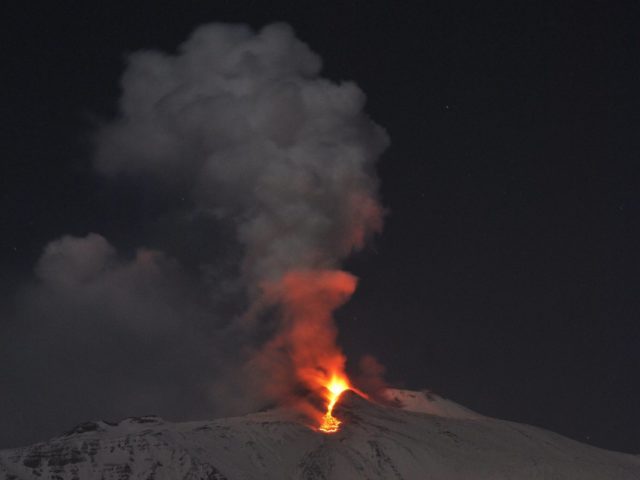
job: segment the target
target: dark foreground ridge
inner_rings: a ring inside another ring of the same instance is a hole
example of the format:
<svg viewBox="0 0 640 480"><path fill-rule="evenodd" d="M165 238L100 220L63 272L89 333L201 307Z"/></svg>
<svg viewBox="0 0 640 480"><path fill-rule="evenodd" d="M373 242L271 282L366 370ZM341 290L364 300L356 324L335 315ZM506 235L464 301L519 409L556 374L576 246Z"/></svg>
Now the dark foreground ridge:
<svg viewBox="0 0 640 480"><path fill-rule="evenodd" d="M330 435L316 432L296 420L291 412L276 410L239 417L199 422L171 423L154 416L128 418L116 424L100 421L83 423L60 437L27 447L0 451L0 480L48 479L65 480L182 480L277 480L290 479L345 480L350 479L525 480L640 480L640 457L598 449L538 428L485 417L432 394L390 389L386 394L394 406L376 404L348 391L334 412L344 421L341 431Z"/></svg>

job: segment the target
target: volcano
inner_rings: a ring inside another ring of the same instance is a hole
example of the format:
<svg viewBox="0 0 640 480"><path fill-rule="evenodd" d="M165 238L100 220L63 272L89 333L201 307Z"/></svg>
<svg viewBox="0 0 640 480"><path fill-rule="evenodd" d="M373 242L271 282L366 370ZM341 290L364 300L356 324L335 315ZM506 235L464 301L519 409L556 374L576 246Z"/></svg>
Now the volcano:
<svg viewBox="0 0 640 480"><path fill-rule="evenodd" d="M388 389L385 393L389 403L381 406L350 391L344 393L333 411L343 424L338 432L325 434L308 427L291 411L276 409L239 417L194 422L172 423L155 416L129 418L116 423L98 421L81 424L62 436L29 447L0 451L0 478L8 480L39 479L76 480L104 479L109 480L195 479L210 480L356 479L521 480L537 479L623 480L640 479L640 457L595 448L535 427L486 417L430 393Z"/></svg>

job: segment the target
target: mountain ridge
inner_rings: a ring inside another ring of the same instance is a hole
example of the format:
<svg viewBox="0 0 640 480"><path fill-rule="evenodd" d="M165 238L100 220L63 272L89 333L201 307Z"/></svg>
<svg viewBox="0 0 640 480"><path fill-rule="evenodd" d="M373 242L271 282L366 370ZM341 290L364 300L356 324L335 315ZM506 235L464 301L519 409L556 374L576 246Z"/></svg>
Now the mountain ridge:
<svg viewBox="0 0 640 480"><path fill-rule="evenodd" d="M61 480L154 480L175 479L196 480L306 479L310 480L375 479L504 480L572 479L591 480L608 479L625 480L640 479L640 457L598 449L536 427L485 417L431 393L389 389L384 395L398 406L381 405L347 391L336 407L335 415L343 421L341 431L329 435L318 432L305 425L295 413L282 408L244 416L202 421L172 423L155 416L131 417L115 424L103 421L85 422L59 437L26 447L0 451L0 479L13 480L50 479Z"/></svg>

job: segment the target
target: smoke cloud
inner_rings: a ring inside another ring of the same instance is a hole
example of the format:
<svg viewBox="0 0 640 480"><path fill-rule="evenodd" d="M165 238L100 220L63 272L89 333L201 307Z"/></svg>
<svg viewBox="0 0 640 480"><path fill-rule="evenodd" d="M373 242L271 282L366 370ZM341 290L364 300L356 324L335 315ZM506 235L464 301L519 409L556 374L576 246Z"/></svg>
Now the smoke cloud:
<svg viewBox="0 0 640 480"><path fill-rule="evenodd" d="M355 248L361 248L368 235L382 228L382 211L376 199L377 184L372 166L388 142L383 130L363 115L364 95L352 82L336 84L319 77L321 59L299 40L287 24L265 26L257 35L245 26L210 25L198 28L173 56L153 51L134 53L129 59L128 67L122 79L121 118L101 131L96 166L106 174L152 175L177 185L194 200L200 210L221 219L228 219L236 224L238 241L246 248L242 275L254 295L262 281L277 279L292 269L333 268Z"/></svg>
<svg viewBox="0 0 640 480"><path fill-rule="evenodd" d="M237 239L245 250L241 274L251 302L243 327L250 328L263 316L265 306L281 305L281 318L273 339L257 357L267 359L268 375L282 378L292 368L294 378L313 388L314 369L328 374L344 370L344 357L335 345L336 332L330 313L348 298L355 288L355 279L337 270L342 259L363 245L368 237L381 229L383 212L377 200L377 181L372 167L388 141L384 131L363 114L364 95L351 81L337 84L319 76L321 59L299 40L287 24L265 26L257 35L245 26L210 25L198 29L173 55L145 51L132 55L122 81L121 118L101 131L96 166L106 174L148 175L162 179L190 196L199 212L235 224ZM275 351L285 352L286 359L273 360Z"/></svg>
<svg viewBox="0 0 640 480"><path fill-rule="evenodd" d="M11 447L40 440L62 433L78 423L92 419L116 420L130 416L153 413L176 419L205 418L212 414L208 392L213 371L223 368L227 348L237 346L230 337L219 335L224 323L206 291L206 284L186 271L178 261L158 251L140 248L134 255L121 255L103 236L90 234L84 237L65 236L47 244L35 268L35 279L20 289L12 307L2 305L3 328L0 337L0 386L4 408L0 410L0 447Z"/></svg>
<svg viewBox="0 0 640 480"><path fill-rule="evenodd" d="M382 228L383 210L378 201L374 164L389 142L384 131L363 113L365 96L353 82L335 83L320 76L321 59L284 24L269 25L256 33L246 26L213 24L200 27L172 54L149 50L130 54L122 79L118 118L103 125L96 134L95 169L117 182L122 178L151 180L171 198L188 200L184 218L205 218L222 228L232 228L243 253L236 278L210 274L218 268L204 252L185 252L185 256L196 258L197 268L185 268L180 261L156 249L141 249L130 259L97 233L82 237L65 236L48 244L35 268L36 281L21 292L13 319L41 356L39 361L22 367L43 378L44 362L59 376L71 371L80 386L94 382L95 405L85 413L107 411L112 415L169 411L178 416L202 415L212 401L219 413L254 408L263 400L281 400L300 388L318 388L314 378L344 369L345 357L337 346L332 311L348 299L358 283L354 277L339 270L341 261ZM230 326L216 302L229 285L243 285L247 302ZM5 361L21 363L25 353L14 345L6 345ZM69 408L68 390L52 383L48 392ZM2 382L12 388L24 388L17 377ZM98 372L113 372L103 363L110 362L122 373L99 376ZM150 364L158 365L158 376L149 375ZM180 402L191 408L190 415L175 406ZM115 403L130 412L107 408Z"/></svg>

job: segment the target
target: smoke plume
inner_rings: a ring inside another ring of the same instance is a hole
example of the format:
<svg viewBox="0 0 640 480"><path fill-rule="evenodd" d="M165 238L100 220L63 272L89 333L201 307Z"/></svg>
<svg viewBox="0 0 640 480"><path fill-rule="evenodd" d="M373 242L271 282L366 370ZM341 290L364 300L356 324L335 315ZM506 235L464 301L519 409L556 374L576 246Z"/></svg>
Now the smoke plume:
<svg viewBox="0 0 640 480"><path fill-rule="evenodd" d="M174 55L150 50L131 54L123 77L119 119L101 129L95 166L106 175L152 176L182 195L188 195L197 212L233 224L244 254L240 273L251 304L240 322L244 331L254 329L275 307L277 320L270 340L254 354L250 363L278 380L276 397L281 396L284 385L294 388L296 381L311 389L318 387L312 379L344 368L344 357L335 343L336 333L331 314L355 290L356 278L338 270L342 259L363 246L368 237L381 229L383 212L377 199L377 181L372 167L387 143L386 133L363 113L364 95L353 82L335 83L320 76L321 60L284 24L270 25L255 33L245 26L211 25L199 27ZM263 386L267 393L275 387Z"/></svg>
<svg viewBox="0 0 640 480"><path fill-rule="evenodd" d="M162 197L159 207L135 206L156 229L111 230L120 240L114 243L99 233L64 235L45 246L31 280L17 288L15 302L1 304L0 364L7 365L0 377L0 387L6 407L0 411L0 447L41 440L89 419L116 419L152 412L171 419L191 419L248 412L273 401L293 403L310 413L309 403L299 401L308 393L320 394L328 376L344 374L345 357L336 342L337 332L331 313L348 299L356 287L356 278L340 269L340 262L382 227L382 216L373 164L388 142L385 133L363 113L364 95L353 82L336 83L320 77L321 59L296 37L289 26L276 23L256 33L246 26L210 25L199 28L172 54L148 50L130 55L121 83L118 117L104 124L96 133L95 167L117 191L134 189L145 203ZM124 240L131 233L151 247L133 248L140 241ZM34 385L46 395L33 395Z"/></svg>
<svg viewBox="0 0 640 480"><path fill-rule="evenodd" d="M200 27L172 56L151 50L132 54L122 79L121 118L101 131L96 165L100 171L111 175L119 173L156 176L175 183L191 196L203 212L235 222L238 240L245 246L243 273L251 292L256 293L261 282L280 278L292 269L335 268L352 249L361 247L367 236L382 227L381 209L376 199L377 183L371 167L388 142L383 131L363 114L364 96L353 82L336 84L319 76L321 59L299 40L286 24L269 25L256 34L244 26L211 25Z"/></svg>

